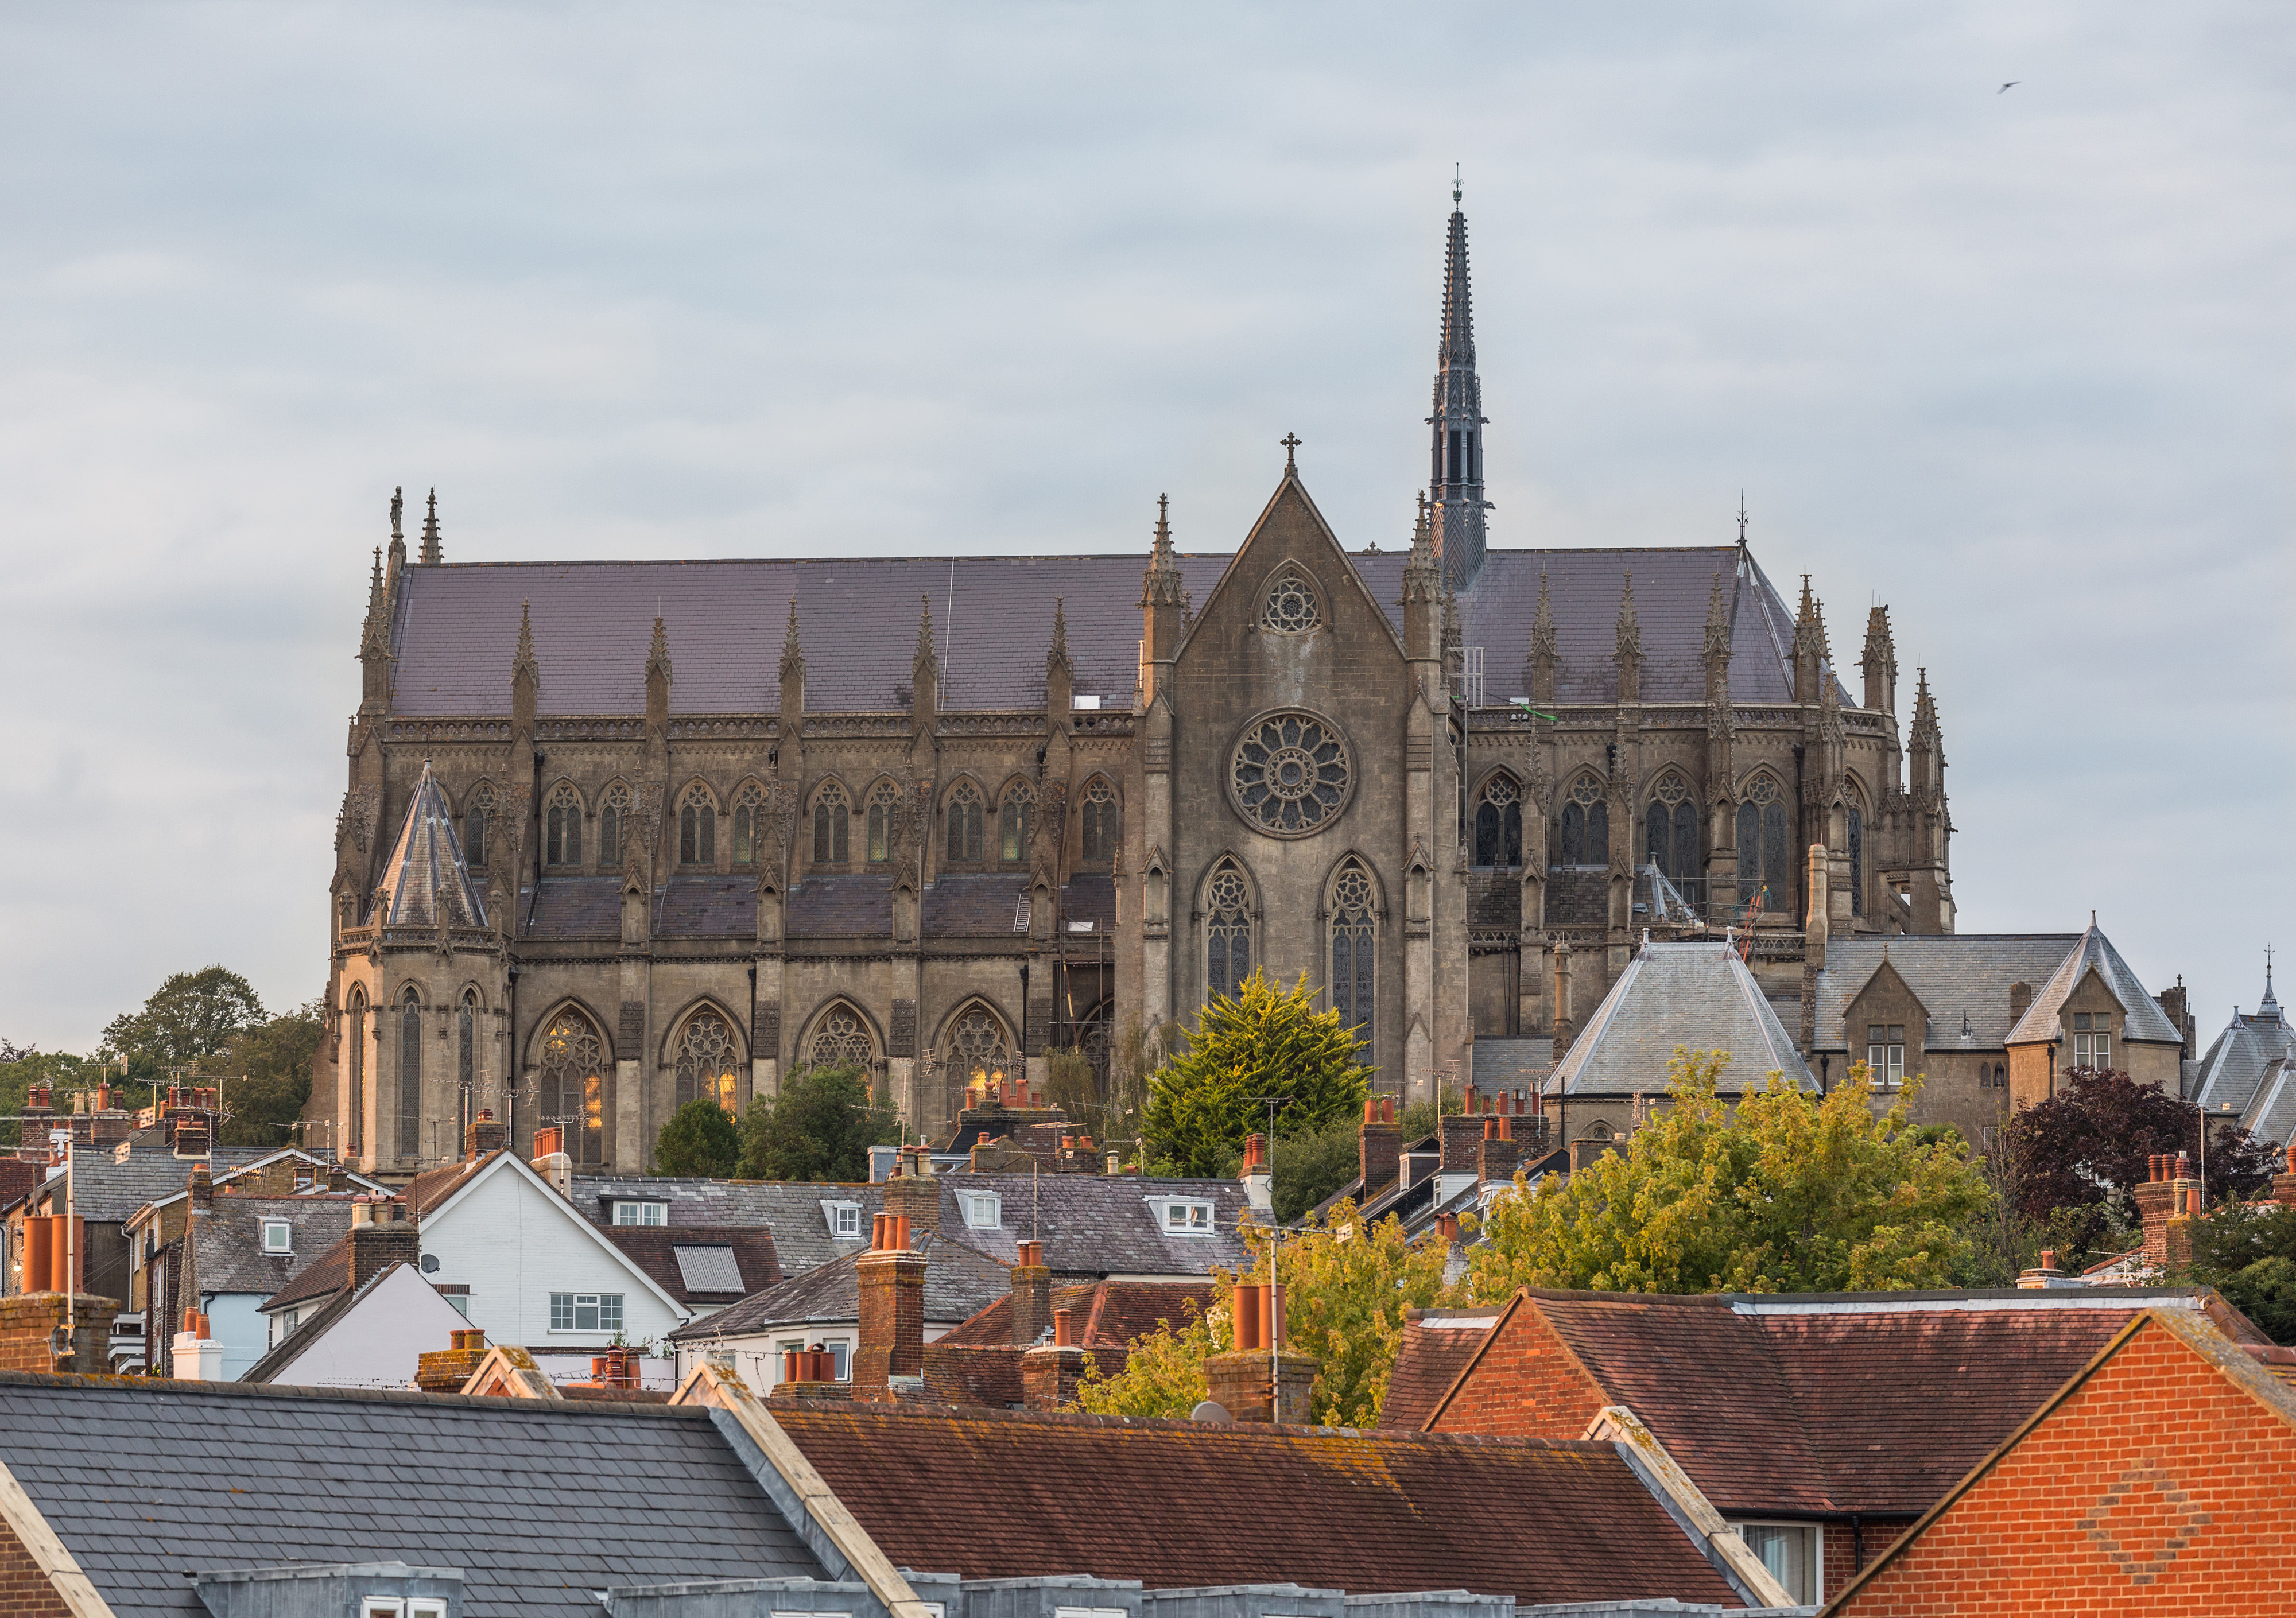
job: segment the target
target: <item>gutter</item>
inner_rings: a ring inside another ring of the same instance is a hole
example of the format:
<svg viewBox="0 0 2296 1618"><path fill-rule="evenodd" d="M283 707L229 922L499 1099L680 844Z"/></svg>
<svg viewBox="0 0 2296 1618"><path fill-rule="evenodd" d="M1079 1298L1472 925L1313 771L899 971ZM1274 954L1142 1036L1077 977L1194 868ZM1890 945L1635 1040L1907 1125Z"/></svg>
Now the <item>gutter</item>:
<svg viewBox="0 0 2296 1618"><path fill-rule="evenodd" d="M1628 1466L1736 1593L1749 1606L1793 1608L1799 1605L1745 1544L1738 1531L1726 1523L1691 1478L1628 1407L1613 1404L1600 1410L1584 1435L1587 1440L1611 1442Z"/></svg>

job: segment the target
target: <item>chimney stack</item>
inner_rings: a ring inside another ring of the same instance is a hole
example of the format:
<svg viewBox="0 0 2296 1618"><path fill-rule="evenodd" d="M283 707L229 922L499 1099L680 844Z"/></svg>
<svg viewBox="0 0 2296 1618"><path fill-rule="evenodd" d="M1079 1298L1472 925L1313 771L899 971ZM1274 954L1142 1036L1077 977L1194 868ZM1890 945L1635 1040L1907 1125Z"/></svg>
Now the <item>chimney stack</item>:
<svg viewBox="0 0 2296 1618"><path fill-rule="evenodd" d="M491 1109L481 1109L465 1129L464 1157L466 1161L474 1161L490 1153L505 1149L508 1143L508 1129L506 1124L496 1120Z"/></svg>
<svg viewBox="0 0 2296 1618"><path fill-rule="evenodd" d="M772 1391L775 1397L823 1400L844 1400L852 1397L852 1390L836 1378L835 1356L817 1342L806 1349L785 1351L782 1356L782 1376Z"/></svg>
<svg viewBox="0 0 2296 1618"><path fill-rule="evenodd" d="M2173 1154L2155 1154L2149 1160L2147 1182L2134 1188L2142 1223L2145 1264L2153 1271L2174 1271L2190 1267L2192 1220L2204 1212L2204 1187L2194 1174L2189 1156L2180 1152Z"/></svg>
<svg viewBox="0 0 2296 1618"><path fill-rule="evenodd" d="M212 1182L209 1166L207 1162L196 1162L191 1169L188 1180L189 1201L193 1208L203 1211L212 1206Z"/></svg>
<svg viewBox="0 0 2296 1618"><path fill-rule="evenodd" d="M1283 1349L1285 1332L1283 1287L1263 1285L1237 1285L1231 1294L1235 1346L1231 1351L1209 1357L1204 1362L1210 1398L1237 1421L1304 1425L1309 1417L1313 1388L1320 1371L1320 1361Z"/></svg>
<svg viewBox="0 0 2296 1618"><path fill-rule="evenodd" d="M894 1177L884 1182L880 1195L884 1211L905 1219L912 1230L927 1235L939 1234L941 1189L926 1147L903 1148Z"/></svg>
<svg viewBox="0 0 2296 1618"><path fill-rule="evenodd" d="M2272 1182L2273 1197L2282 1208L2296 1211L2296 1141L2291 1141L2285 1154L2287 1172L2276 1175Z"/></svg>
<svg viewBox="0 0 2296 1618"><path fill-rule="evenodd" d="M1012 1343L1025 1349L1036 1345L1052 1323L1051 1272L1044 1261L1042 1242L1027 1240L1018 1244L1018 1259L1011 1273L1012 1310Z"/></svg>
<svg viewBox="0 0 2296 1618"><path fill-rule="evenodd" d="M1400 1177L1401 1133L1395 1119L1394 1096L1388 1095L1366 1098L1359 1138L1360 1202Z"/></svg>
<svg viewBox="0 0 2296 1618"><path fill-rule="evenodd" d="M398 1216L401 1211L390 1198L368 1198L353 1204L353 1227L350 1236L350 1288L356 1292L392 1263L404 1262L420 1267L419 1240L414 1224Z"/></svg>
<svg viewBox="0 0 2296 1618"><path fill-rule="evenodd" d="M1567 941L1557 942L1554 954L1554 1022L1552 1048L1554 1061L1561 1063L1575 1037L1575 1024L1572 1014L1570 949Z"/></svg>
<svg viewBox="0 0 2296 1618"><path fill-rule="evenodd" d="M419 1353L415 1384L423 1392L438 1393L458 1393L467 1384L487 1352L486 1334L481 1328L452 1330L449 1349Z"/></svg>
<svg viewBox="0 0 2296 1618"><path fill-rule="evenodd" d="M1256 1212L1272 1214L1272 1170L1267 1137L1255 1132L1246 1138L1241 1179L1250 1209Z"/></svg>
<svg viewBox="0 0 2296 1618"><path fill-rule="evenodd" d="M852 1385L859 1397L898 1397L903 1384L921 1387L923 1365L923 1291L928 1260L909 1248L908 1217L889 1211L874 1217L872 1247L857 1260L859 1302L859 1344L853 1361ZM936 1183L928 1179L916 1182L939 1191ZM901 1181L887 1182L888 1192Z"/></svg>
<svg viewBox="0 0 2296 1618"><path fill-rule="evenodd" d="M564 1149L564 1130L562 1126L554 1125L538 1129L534 1135L534 1154L530 1164L550 1186L570 1203L572 1199L572 1159Z"/></svg>
<svg viewBox="0 0 2296 1618"><path fill-rule="evenodd" d="M1022 1355L1022 1379L1025 1407L1031 1409L1055 1410L1071 1407L1085 1373L1085 1351L1076 1342L1071 1311L1062 1308L1052 1312L1052 1341L1030 1348Z"/></svg>
<svg viewBox="0 0 2296 1618"><path fill-rule="evenodd" d="M197 1310L184 1310L183 1328L172 1338L170 1375L176 1379L210 1382L222 1380L223 1343L212 1337L209 1317Z"/></svg>
<svg viewBox="0 0 2296 1618"><path fill-rule="evenodd" d="M1512 1182L1522 1162L1525 1143L1515 1139L1513 1113L1503 1113L1499 1116L1484 1118L1483 1138L1479 1144L1478 1172L1482 1184ZM1502 1096L1501 1104L1505 1105L1507 1098Z"/></svg>

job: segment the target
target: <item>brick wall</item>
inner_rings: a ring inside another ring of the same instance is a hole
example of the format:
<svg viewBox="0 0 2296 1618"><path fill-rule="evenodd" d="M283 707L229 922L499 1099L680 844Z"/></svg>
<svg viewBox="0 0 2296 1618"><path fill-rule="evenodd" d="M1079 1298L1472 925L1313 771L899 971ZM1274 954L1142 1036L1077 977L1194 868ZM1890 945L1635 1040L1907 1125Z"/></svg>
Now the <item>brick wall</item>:
<svg viewBox="0 0 2296 1618"><path fill-rule="evenodd" d="M1494 1339L1431 1425L1432 1432L1578 1440L1609 1398L1572 1357L1534 1304L1526 1301L1494 1329Z"/></svg>
<svg viewBox="0 0 2296 1618"><path fill-rule="evenodd" d="M108 1374L111 1368L108 1349L111 1324L119 1307L116 1300L83 1294L78 1298L76 1311L68 1311L66 1294L51 1292L0 1298L0 1370ZM68 1312L73 1313L75 1358L59 1362L53 1353L53 1332L66 1322Z"/></svg>
<svg viewBox="0 0 2296 1618"><path fill-rule="evenodd" d="M874 1250L863 1253L857 1261L859 1343L852 1362L851 1381L854 1390L883 1389L891 1376L922 1376L923 1366L923 1318L922 1294L927 1261L924 1255L904 1250Z"/></svg>
<svg viewBox="0 0 2296 1618"><path fill-rule="evenodd" d="M70 1618L70 1610L12 1530L0 1522L0 1618Z"/></svg>
<svg viewBox="0 0 2296 1618"><path fill-rule="evenodd" d="M1845 1618L1925 1618L1931 1614L2206 1613L2216 1618L2290 1612L2296 1572L2296 1427L2267 1409L2167 1328L2152 1320L1839 1609Z"/></svg>

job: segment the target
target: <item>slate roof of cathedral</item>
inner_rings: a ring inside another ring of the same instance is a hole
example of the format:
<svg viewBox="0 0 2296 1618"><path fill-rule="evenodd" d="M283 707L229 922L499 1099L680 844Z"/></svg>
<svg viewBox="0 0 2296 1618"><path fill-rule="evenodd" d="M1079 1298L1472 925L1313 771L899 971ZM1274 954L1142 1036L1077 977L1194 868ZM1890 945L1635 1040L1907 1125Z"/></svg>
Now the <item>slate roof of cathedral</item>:
<svg viewBox="0 0 2296 1618"><path fill-rule="evenodd" d="M1825 969L1817 975L1814 1049L1837 1052L1847 1048L1845 1018L1848 1006L1861 992L1886 958L1928 1011L1927 1049L1956 1049L1964 1013L1972 1032L1969 1048L2002 1050L2013 1025L2009 992L2013 983L2023 982L2038 993L2081 940L2081 934L1957 934L1828 940Z"/></svg>
<svg viewBox="0 0 2296 1618"><path fill-rule="evenodd" d="M485 911L468 870L454 824L453 812L426 760L399 834L376 886L370 920L387 926L485 926Z"/></svg>
<svg viewBox="0 0 2296 1618"><path fill-rule="evenodd" d="M413 564L402 573L394 632L393 713L412 717L507 715L521 604L530 604L543 715L642 715L652 617L662 614L673 667L673 714L769 713L779 709L779 665L791 599L796 601L810 712L906 710L920 604L930 598L944 680L943 710L1041 710L1054 600L1064 600L1076 692L1125 709L1136 690L1144 553L1070 556ZM1548 578L1560 657L1558 700L1607 702L1615 695L1615 630L1623 578L1631 570L1644 652L1643 699L1653 702L1703 701L1703 625L1716 574L1736 603L1730 684L1738 702L1791 701L1793 612L1750 557L1722 545L1635 549L1493 550L1459 603L1464 645L1484 648L1487 699L1496 704L1523 693L1522 672L1543 574ZM1351 563L1398 630L1404 549L1349 553ZM1177 558L1186 590L1203 604L1232 557L1185 552Z"/></svg>
<svg viewBox="0 0 2296 1618"><path fill-rule="evenodd" d="M784 902L784 930L792 937L880 935L890 932L892 876L877 872L809 875L790 885ZM928 937L1009 937L1027 930L1014 924L1029 883L1026 873L945 873L924 888L923 926ZM756 916L755 879L747 875L672 875L653 895L653 934L660 938L754 936ZM618 938L621 927L622 879L615 875L549 875L521 893L520 904L530 907L529 938L554 939ZM1114 921L1113 883L1109 876L1086 874L1071 878L1062 891L1062 921L1093 921L1092 932L1107 932Z"/></svg>
<svg viewBox="0 0 2296 1618"><path fill-rule="evenodd" d="M2038 986L2031 1006L2008 1035L2013 1044L2043 1040L2062 1031L2059 1014L2063 1003L2094 969L2124 1009L2123 1039L2182 1045L2183 1035L2101 931L2093 923L2046 983Z"/></svg>
<svg viewBox="0 0 2296 1618"><path fill-rule="evenodd" d="M125 1379L62 1378L0 1371L0 1450L8 1469L119 1618L207 1618L189 1570L387 1560L463 1570L465 1614L584 1618L597 1612L596 1589L675 1581L825 1575L704 1409Z"/></svg>
<svg viewBox="0 0 2296 1618"><path fill-rule="evenodd" d="M2267 998L2255 1014L2234 1012L2233 1020L2210 1045L2199 1062L2199 1080L2193 1095L2201 1106L2211 1113L2221 1113L2226 1101L2234 1113L2245 1112L2254 1101L2274 1061L2296 1055L2296 1028L2286 1021L2267 983Z"/></svg>
<svg viewBox="0 0 2296 1618"><path fill-rule="evenodd" d="M1544 1093L1617 1096L1665 1091L1669 1064L1678 1046L1695 1050L1728 1050L1734 1058L1720 1078L1726 1094L1762 1087L1768 1072L1782 1071L1789 1080L1809 1089L1816 1087L1789 1035L1732 944L1718 942L1648 942L1640 948L1554 1070Z"/></svg>
<svg viewBox="0 0 2296 1618"><path fill-rule="evenodd" d="M2252 1101L2241 1115L2243 1127L2258 1138L2285 1146L2296 1139L2296 1054L2280 1058L2268 1064Z"/></svg>
<svg viewBox="0 0 2296 1618"><path fill-rule="evenodd" d="M1077 1571L1163 1588L1289 1582L1365 1594L1468 1587L1529 1602L1669 1597L1737 1607L1742 1603L1609 1443L1560 1442L990 1410L774 1401L774 1417L893 1563L985 1579Z"/></svg>

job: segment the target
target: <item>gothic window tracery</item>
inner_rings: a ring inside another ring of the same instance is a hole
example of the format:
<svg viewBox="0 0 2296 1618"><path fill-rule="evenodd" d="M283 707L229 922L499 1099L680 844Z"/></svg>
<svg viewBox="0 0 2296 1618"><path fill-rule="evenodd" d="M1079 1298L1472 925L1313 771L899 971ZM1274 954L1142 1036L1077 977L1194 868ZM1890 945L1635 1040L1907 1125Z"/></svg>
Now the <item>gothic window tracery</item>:
<svg viewBox="0 0 2296 1618"><path fill-rule="evenodd" d="M816 865L844 865L849 859L849 804L842 786L832 781L821 789L815 801L813 832L813 862Z"/></svg>
<svg viewBox="0 0 2296 1618"><path fill-rule="evenodd" d="M1088 863L1111 862L1120 842L1120 810L1113 787L1105 776L1096 776L1086 786L1081 807L1081 837L1082 858Z"/></svg>
<svg viewBox="0 0 2296 1618"><path fill-rule="evenodd" d="M1607 866L1610 857L1610 834L1608 809L1600 784L1590 776L1581 776L1572 786L1559 819L1557 864L1565 867Z"/></svg>
<svg viewBox="0 0 2296 1618"><path fill-rule="evenodd" d="M736 793L733 815L734 841L733 858L735 866L750 866L759 862L767 832L765 788L754 780L744 783Z"/></svg>
<svg viewBox="0 0 2296 1618"><path fill-rule="evenodd" d="M713 1010L702 1009L688 1019L678 1042L676 1065L676 1103L681 1107L698 1098L710 1099L729 1113L736 1112L738 1057L734 1033L726 1020Z"/></svg>
<svg viewBox="0 0 2296 1618"><path fill-rule="evenodd" d="M583 810L579 797L570 784L561 783L553 792L545 815L545 863L551 866L578 866L581 862Z"/></svg>
<svg viewBox="0 0 2296 1618"><path fill-rule="evenodd" d="M1313 587L1297 572L1287 569L1270 585L1263 607L1262 622L1267 628L1284 633L1300 633L1317 628L1322 620L1318 604Z"/></svg>
<svg viewBox="0 0 2296 1618"><path fill-rule="evenodd" d="M1850 908L1853 917L1863 916L1866 909L1865 897L1864 825L1862 811L1853 805L1848 809L1847 823L1848 878L1850 887Z"/></svg>
<svg viewBox="0 0 2296 1618"><path fill-rule="evenodd" d="M998 822L999 858L1005 863L1019 863L1028 859L1034 813L1033 791L1026 782L1015 782L1006 789L999 810Z"/></svg>
<svg viewBox="0 0 2296 1618"><path fill-rule="evenodd" d="M363 1146L365 1081L366 1078L367 1005L365 990L354 985L345 1009L347 1056L348 1061L348 1115L345 1121L346 1146L356 1154Z"/></svg>
<svg viewBox="0 0 2296 1618"><path fill-rule="evenodd" d="M984 807L980 791L968 782L957 787L950 795L947 814L946 858L948 864L978 864L982 859Z"/></svg>
<svg viewBox="0 0 2296 1618"><path fill-rule="evenodd" d="M411 986L405 990L400 1007L398 1105L397 1124L397 1153L401 1158L419 1155L422 1113L421 1095L421 1024L422 1003L419 992Z"/></svg>
<svg viewBox="0 0 2296 1618"><path fill-rule="evenodd" d="M475 990L465 991L460 1005L457 1023L457 1081L459 1089L466 1096L475 1094L478 998Z"/></svg>
<svg viewBox="0 0 2296 1618"><path fill-rule="evenodd" d="M995 1014L976 1002L952 1022L944 1041L946 1063L950 1072L961 1077L968 1087L1000 1084L1011 1065L1010 1047L1003 1023Z"/></svg>
<svg viewBox="0 0 2296 1618"><path fill-rule="evenodd" d="M1738 849L1738 895L1741 905L1762 899L1765 910L1792 911L1795 889L1785 809L1777 781L1765 771L1750 779L1736 817Z"/></svg>
<svg viewBox="0 0 2296 1618"><path fill-rule="evenodd" d="M1657 782L1645 814L1645 858L1676 883L1694 880L1702 874L1702 862L1699 846L1698 810L1691 799L1687 782L1670 770Z"/></svg>
<svg viewBox="0 0 2296 1618"><path fill-rule="evenodd" d="M1303 836L1320 831L1334 820L1347 801L1353 781L1348 751L1334 725L1305 711L1292 710L1268 715L1252 722L1236 745L1230 763L1230 794L1238 810L1259 832L1282 838Z"/></svg>
<svg viewBox="0 0 2296 1618"><path fill-rule="evenodd" d="M631 800L629 787L616 782L602 794L598 819L598 859L603 869L618 869L623 858L622 846Z"/></svg>
<svg viewBox="0 0 2296 1618"><path fill-rule="evenodd" d="M1330 949L1329 1004L1358 1039L1368 1045L1374 1035L1376 924L1372 879L1359 862L1350 859L1341 867L1332 885L1329 905Z"/></svg>
<svg viewBox="0 0 2296 1618"><path fill-rule="evenodd" d="M488 860L488 835L494 799L491 785L481 782L472 792L466 807L464 837L464 853L467 865L474 868L486 866Z"/></svg>
<svg viewBox="0 0 2296 1618"><path fill-rule="evenodd" d="M899 789L891 781L881 781L871 792L866 816L867 858L873 862L883 862L891 859L899 795Z"/></svg>
<svg viewBox="0 0 2296 1618"><path fill-rule="evenodd" d="M562 1126L564 1148L578 1168L603 1164L605 1056L603 1040L587 1017L570 1008L554 1016L545 1034L540 1068L540 1100L543 1123Z"/></svg>
<svg viewBox="0 0 2296 1618"><path fill-rule="evenodd" d="M1092 1068L1096 1079L1098 1093L1104 1096L1108 1093L1112 1041L1113 1002L1103 999L1077 1024L1075 1044Z"/></svg>
<svg viewBox="0 0 2296 1618"><path fill-rule="evenodd" d="M1212 875L1206 887L1207 973L1207 997L1234 996L1251 973L1254 952L1250 886L1244 875L1233 860L1223 860Z"/></svg>
<svg viewBox="0 0 2296 1618"><path fill-rule="evenodd" d="M865 1070L873 1063L874 1046L864 1020L849 1006L840 1002L821 1015L806 1047L806 1062L809 1067L849 1067Z"/></svg>
<svg viewBox="0 0 2296 1618"><path fill-rule="evenodd" d="M680 864L686 866L713 866L716 863L715 839L717 811L713 798L706 786L698 784L687 791L680 810Z"/></svg>
<svg viewBox="0 0 2296 1618"><path fill-rule="evenodd" d="M1474 865L1486 867L1513 866L1521 865L1522 812L1519 786L1513 776L1503 771L1494 773L1482 785L1474 816Z"/></svg>

